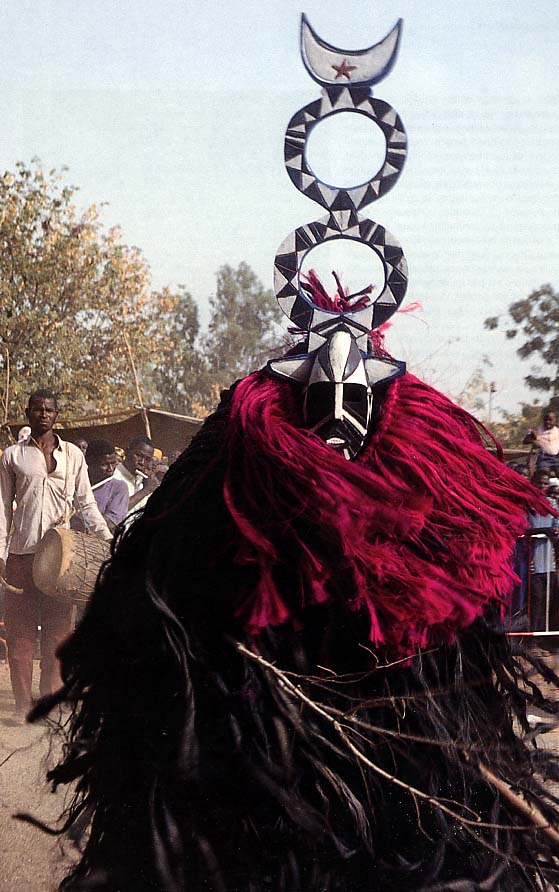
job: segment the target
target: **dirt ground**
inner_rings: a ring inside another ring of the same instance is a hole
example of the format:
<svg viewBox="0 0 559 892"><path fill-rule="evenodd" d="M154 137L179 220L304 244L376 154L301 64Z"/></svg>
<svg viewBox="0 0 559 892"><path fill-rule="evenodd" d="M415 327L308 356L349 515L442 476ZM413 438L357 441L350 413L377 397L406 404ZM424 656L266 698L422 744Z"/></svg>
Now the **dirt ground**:
<svg viewBox="0 0 559 892"><path fill-rule="evenodd" d="M48 763L54 761L46 726L23 724L13 716L13 702L9 682L9 671L5 662L0 664L0 892L54 892L67 869L72 853L72 846L66 842L62 845L55 837L49 836L37 829L14 818L14 814L21 811L30 813L46 823L54 823L64 807L64 791L53 795L44 781ZM38 662L33 675L38 678Z"/></svg>

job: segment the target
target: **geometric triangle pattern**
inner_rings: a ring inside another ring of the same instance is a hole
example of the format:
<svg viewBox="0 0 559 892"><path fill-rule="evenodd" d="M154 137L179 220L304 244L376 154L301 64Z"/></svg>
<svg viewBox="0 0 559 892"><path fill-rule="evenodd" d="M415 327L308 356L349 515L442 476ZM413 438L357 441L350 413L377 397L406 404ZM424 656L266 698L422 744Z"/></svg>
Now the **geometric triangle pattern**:
<svg viewBox="0 0 559 892"><path fill-rule="evenodd" d="M389 104L370 95L370 91L361 87L336 85L325 87L322 92L322 98L313 102L296 112L288 124L284 144L284 160L289 177L299 191L328 210L358 211L387 193L396 184L405 163L407 151L407 137L400 117ZM324 183L317 177L307 162L306 155L307 140L314 127L327 117L341 113L357 113L370 119L381 129L386 141L385 159L380 169L367 182L344 188Z"/></svg>
<svg viewBox="0 0 559 892"><path fill-rule="evenodd" d="M331 210L327 216L300 227L289 234L278 248L274 263L274 287L277 300L283 312L299 329L318 333L327 334L332 325L341 323L341 315L357 337L385 323L402 303L407 289L407 264L403 250L397 238L381 225L361 216L353 209ZM364 243L378 256L383 265L385 279L382 291L370 306L363 310L341 314L316 307L299 287L299 275L305 256L316 246L331 240L341 238Z"/></svg>
<svg viewBox="0 0 559 892"><path fill-rule="evenodd" d="M379 43L360 51L343 51L321 40L302 16L301 53L308 72L323 87L321 97L296 112L289 122L284 141L284 161L289 177L299 191L326 209L328 215L291 231L279 247L274 262L274 290L282 311L305 337L300 354L269 361L268 368L273 375L299 382L306 390L304 416L308 421L306 402L314 383L326 381L338 385L341 381L350 379L365 391L366 411L360 414L355 410L344 412L342 399L341 415L325 415L323 421L309 423L310 429L348 459L354 458L362 446L369 426L375 387L405 373L405 363L376 355L372 350L369 332L384 323L400 306L407 288L407 263L399 240L381 225L360 215L360 210L387 193L397 182L406 160L407 138L401 119L390 104L372 97L371 86L386 75L394 63L400 38L401 22ZM305 256L318 245L339 238L367 245L381 261L384 273L384 283L380 294L365 308L341 311L324 309L314 304L300 285L300 275ZM385 157L379 170L366 182L350 187L340 187L320 181L307 162L306 148L310 133L322 121L335 114L360 114L373 121L382 132L385 140ZM341 379L333 368L344 368L344 376L351 358L351 374ZM335 405L339 408L340 394L337 390Z"/></svg>

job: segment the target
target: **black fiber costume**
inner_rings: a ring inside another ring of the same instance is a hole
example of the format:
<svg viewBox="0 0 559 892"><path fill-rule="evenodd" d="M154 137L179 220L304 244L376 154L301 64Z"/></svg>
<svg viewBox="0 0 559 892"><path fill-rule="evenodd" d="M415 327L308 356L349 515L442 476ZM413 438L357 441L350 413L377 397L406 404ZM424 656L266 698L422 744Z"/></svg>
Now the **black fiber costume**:
<svg viewBox="0 0 559 892"><path fill-rule="evenodd" d="M64 689L35 708L35 717L46 714L58 702L72 705L62 760L49 774L54 784L78 783L65 830L91 822L81 860L62 885L65 892L388 892L522 892L555 887L559 879L556 799L546 784L559 776L555 758L520 737L528 731L526 704L546 705L536 686L537 678L558 681L538 659L513 656L491 605L451 643L432 643L407 659L396 659L394 647L374 646L369 639L370 622L365 610L355 610L347 568L331 577L329 601L305 607L296 596L299 565L281 521L271 534L281 549L274 575L293 619L249 635L239 608L256 583L255 563L238 563L239 535L223 496L224 477L240 467L228 395L149 501L144 512L119 541L112 560L102 573L83 621L61 652ZM305 519L308 547L337 563L343 560L340 543L324 541ZM503 469L505 490L510 486L513 472ZM334 452L322 444L325 464Z"/></svg>

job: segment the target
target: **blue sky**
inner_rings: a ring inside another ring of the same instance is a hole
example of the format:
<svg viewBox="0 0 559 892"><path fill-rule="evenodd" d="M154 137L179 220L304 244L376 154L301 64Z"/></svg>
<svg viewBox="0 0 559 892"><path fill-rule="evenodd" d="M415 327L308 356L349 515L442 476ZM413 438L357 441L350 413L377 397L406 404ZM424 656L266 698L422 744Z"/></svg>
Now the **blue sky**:
<svg viewBox="0 0 559 892"><path fill-rule="evenodd" d="M343 48L361 48L379 40L401 16L405 23L399 59L392 73L375 88L375 95L391 103L401 115L409 135L408 163L395 189L364 212L399 236L411 267L407 300L423 303L422 319L398 316L389 337L392 352L445 392L457 393L486 353L495 363L486 375L498 385L497 404L511 409L526 396L521 379L529 370L500 335L483 332L483 318L503 312L509 303L548 281L559 288L559 61L559 5L555 2L455 2L375 2L308 0L303 8L292 0L219 4L118 0L0 1L0 22L3 51L0 60L0 169L39 155L47 169L67 164L83 204L107 202L103 215L107 225L120 224L126 241L139 246L151 265L155 285L185 283L202 307L207 303L219 265L246 260L270 287L276 248L291 229L322 216L320 208L293 188L283 166L283 132L293 112L320 94L300 61L298 39L301 10L324 39ZM332 147L333 164L351 150L337 136Z"/></svg>

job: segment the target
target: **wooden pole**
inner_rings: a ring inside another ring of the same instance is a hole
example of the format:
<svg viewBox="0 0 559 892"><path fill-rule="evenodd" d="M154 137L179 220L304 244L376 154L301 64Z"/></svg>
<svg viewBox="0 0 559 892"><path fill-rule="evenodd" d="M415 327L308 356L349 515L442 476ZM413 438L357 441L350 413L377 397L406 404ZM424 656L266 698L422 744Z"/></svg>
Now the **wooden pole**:
<svg viewBox="0 0 559 892"><path fill-rule="evenodd" d="M7 425L8 420L9 408L9 401L10 379L10 357L9 350L6 346L6 381L4 397L4 425Z"/></svg>
<svg viewBox="0 0 559 892"><path fill-rule="evenodd" d="M6 381L3 399L3 421L1 427L6 433L10 442L15 443L16 441L8 424L9 410L10 380L10 355L8 347L5 348L6 356Z"/></svg>
<svg viewBox="0 0 559 892"><path fill-rule="evenodd" d="M135 383L138 401L142 415L144 425L147 436L151 439L151 432L148 414L144 404L132 351L126 331L124 334L124 339L129 356L134 379Z"/></svg>

